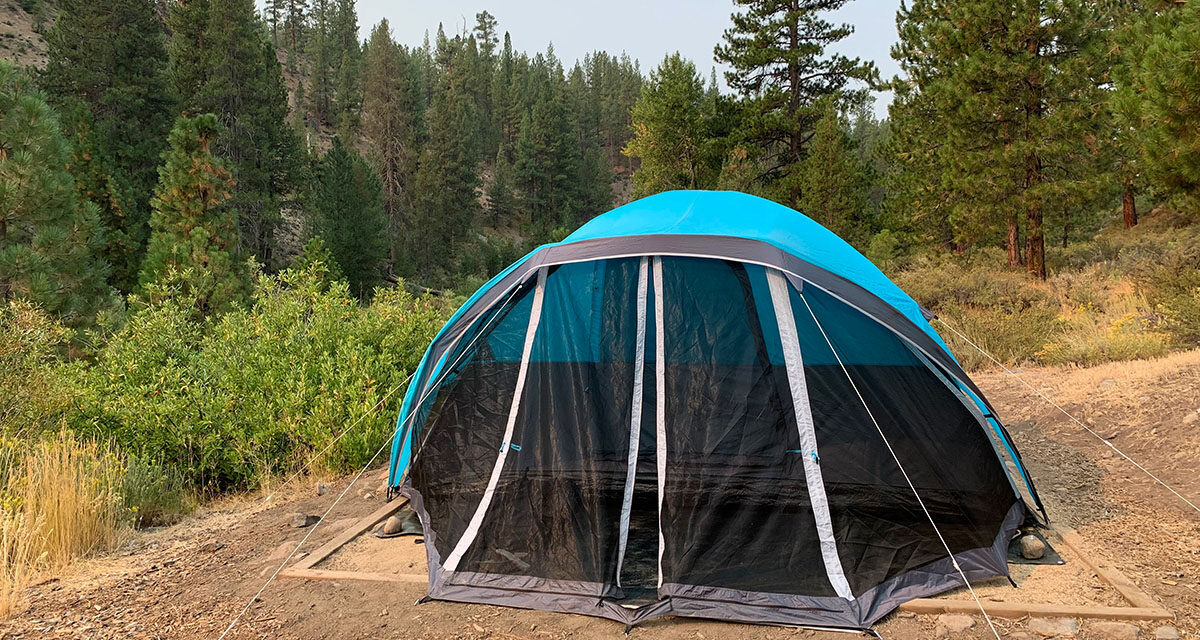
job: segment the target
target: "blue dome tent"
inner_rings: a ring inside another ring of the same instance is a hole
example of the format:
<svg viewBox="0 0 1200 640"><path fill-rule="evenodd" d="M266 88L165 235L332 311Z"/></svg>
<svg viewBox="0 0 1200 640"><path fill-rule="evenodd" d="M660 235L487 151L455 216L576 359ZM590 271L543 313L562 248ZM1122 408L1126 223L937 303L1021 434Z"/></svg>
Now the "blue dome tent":
<svg viewBox="0 0 1200 640"><path fill-rule="evenodd" d="M1033 521L1042 504L1003 425L929 323L930 315L848 244L806 216L770 201L734 192L675 191L644 198L597 217L562 241L537 248L482 287L450 319L426 352L404 399L392 452L388 492L408 496L424 527L432 598L607 616L630 625L668 615L852 629L865 629L902 603L981 579L1008 575L1005 551L1021 524Z"/></svg>

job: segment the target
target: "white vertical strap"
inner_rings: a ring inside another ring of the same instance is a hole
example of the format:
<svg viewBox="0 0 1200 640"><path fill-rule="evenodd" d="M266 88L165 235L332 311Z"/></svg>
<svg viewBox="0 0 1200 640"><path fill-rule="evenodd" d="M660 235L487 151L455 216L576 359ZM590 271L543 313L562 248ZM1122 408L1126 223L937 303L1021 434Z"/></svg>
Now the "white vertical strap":
<svg viewBox="0 0 1200 640"><path fill-rule="evenodd" d="M641 257L638 278L636 307L637 311L634 367L627 469L627 473L619 525L619 547L616 576L616 585L620 586L621 572L627 546L629 525L638 458L643 404L647 298L648 290L648 257Z"/></svg>
<svg viewBox="0 0 1200 640"><path fill-rule="evenodd" d="M656 361L655 367L656 383L656 456L657 478L658 534L659 541L658 550L658 588L663 585L663 568L662 564L665 540L663 533L663 504L665 488L665 476L667 463L666 450L665 399L666 395L665 382L666 361L665 348L664 311L662 258L656 257L653 264L654 278Z"/></svg>
<svg viewBox="0 0 1200 640"><path fill-rule="evenodd" d="M900 460L855 382L807 300L802 293L800 297L825 341L863 406L905 480L944 548L953 567L958 573L972 596L995 638L1000 640L1000 636L990 617L954 555L911 479L902 465Z"/></svg>
<svg viewBox="0 0 1200 640"><path fill-rule="evenodd" d="M814 426L796 325L790 299L788 283L782 273L775 269L767 268L766 275L780 335L799 436L807 487L816 526L821 553L828 578L838 596L848 600L854 599L843 570L837 550L819 458Z"/></svg>
<svg viewBox="0 0 1200 640"><path fill-rule="evenodd" d="M444 571L453 572L464 554L474 542L487 510L492 500L509 450L525 384L531 352L542 310L547 267L543 267L538 270L537 281L527 328L517 380L504 434L495 465L484 493L464 533L444 563Z"/></svg>

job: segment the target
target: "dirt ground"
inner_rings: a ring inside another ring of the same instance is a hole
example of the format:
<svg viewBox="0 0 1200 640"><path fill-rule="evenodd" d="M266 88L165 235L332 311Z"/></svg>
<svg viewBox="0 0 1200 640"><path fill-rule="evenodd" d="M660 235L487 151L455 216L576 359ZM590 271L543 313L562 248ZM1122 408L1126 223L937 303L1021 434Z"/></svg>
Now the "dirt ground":
<svg viewBox="0 0 1200 640"><path fill-rule="evenodd" d="M216 638L279 565L288 548L310 531L289 526L292 512L321 514L350 480L342 478L325 496L316 496L308 480L267 499L259 495L212 504L177 526L133 534L117 553L82 563L69 575L30 588L24 613L0 624L3 638ZM1173 624L1185 638L1200 637L1200 516L1014 379L999 371L973 376L1008 423L1057 528L1076 528L1092 551L1118 569L1177 616ZM250 609L228 638L477 639L537 640L621 638L624 626L605 620L543 612L437 602L415 604L424 594L423 585L277 578ZM1185 495L1200 498L1200 350L1158 359L1089 368L1020 369L1017 373ZM1014 567L1013 575L1025 588L1019 592L1001 582L978 586L984 599L1122 605L1121 601L1066 552L1067 566L1046 568ZM721 639L844 638L846 634L669 618L636 627L630 637L644 640ZM384 541L363 538L351 544L322 567L419 573L424 557L412 538ZM378 472L371 472L349 492L300 550L312 551L358 518L382 506ZM938 617L895 613L875 627L883 638L935 638ZM1029 620L994 620L1003 637L1034 638ZM1094 621L1082 620L1076 638L1105 638ZM954 637L987 638L992 635L978 615L972 628ZM1155 638L1160 623L1137 623L1143 638ZM382 559L389 567L369 567L368 558Z"/></svg>

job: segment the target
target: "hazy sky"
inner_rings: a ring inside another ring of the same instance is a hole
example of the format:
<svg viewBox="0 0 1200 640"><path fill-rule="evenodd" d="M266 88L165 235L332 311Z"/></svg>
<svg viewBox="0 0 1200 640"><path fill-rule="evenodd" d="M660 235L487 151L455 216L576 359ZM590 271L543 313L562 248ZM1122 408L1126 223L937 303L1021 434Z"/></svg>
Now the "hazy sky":
<svg viewBox="0 0 1200 640"><path fill-rule="evenodd" d="M427 28L433 34L440 21L449 34L473 27L476 13L485 9L497 17L501 33L510 32L516 49L526 51L543 50L552 41L559 57L568 65L589 51L604 50L618 55L622 50L640 61L644 74L656 66L666 53L677 50L695 62L706 76L713 65L713 48L729 25L732 3L727 0L607 0L603 2L572 0L510 0L506 1L456 0L421 1L409 0L357 0L362 37L367 37L370 27L387 17L396 38L404 44L419 44ZM900 0L854 0L830 17L833 22L847 22L855 26L855 33L838 45L839 52L873 61L886 78L898 71L888 52L896 39L895 16ZM875 109L884 115L889 96L881 95Z"/></svg>

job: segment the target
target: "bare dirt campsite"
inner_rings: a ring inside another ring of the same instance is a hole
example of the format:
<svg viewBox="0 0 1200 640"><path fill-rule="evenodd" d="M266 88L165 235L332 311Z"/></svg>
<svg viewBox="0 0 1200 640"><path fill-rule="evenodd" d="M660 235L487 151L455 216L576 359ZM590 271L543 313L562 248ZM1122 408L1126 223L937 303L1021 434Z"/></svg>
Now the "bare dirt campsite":
<svg viewBox="0 0 1200 640"><path fill-rule="evenodd" d="M991 370L974 376L1008 422L1058 532L1074 530L1086 563L1070 548L1054 545L1068 562L1062 566L1012 566L1020 591L999 580L976 586L985 604L1030 602L1099 607L1130 607L1120 592L1090 569L1089 563L1114 568L1150 599L1175 616L1170 620L1112 620L1054 617L992 618L1002 637L1155 638L1196 637L1200 629L1200 519L1188 507L1006 373ZM330 490L318 496L311 479L281 489L270 502L257 494L214 503L175 526L133 533L118 552L79 564L71 573L28 589L26 609L0 626L5 638L215 638L255 594L308 529L293 527L293 514L322 514L351 480L330 480ZM372 582L355 579L313 580L277 577L227 637L248 638L497 638L538 640L622 637L621 624L583 616L444 602L416 603L426 591L418 582ZM1024 368L1016 373L1187 496L1200 495L1200 350L1157 359L1110 364L1089 368ZM358 538L318 565L318 569L412 576L424 572L424 550L411 536L382 540L366 535ZM636 626L630 637L674 639L840 637L844 634L672 618ZM993 637L981 616L915 614L902 608L875 627L882 638ZM379 469L364 475L298 552L308 554L383 505ZM950 600L970 600L963 590L941 596Z"/></svg>

